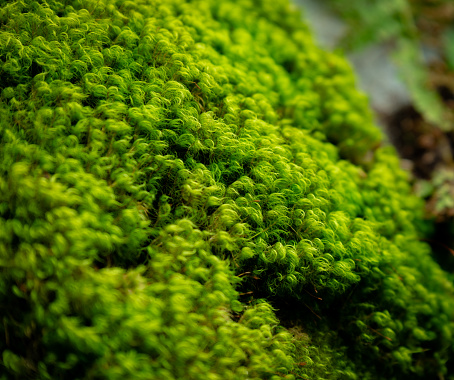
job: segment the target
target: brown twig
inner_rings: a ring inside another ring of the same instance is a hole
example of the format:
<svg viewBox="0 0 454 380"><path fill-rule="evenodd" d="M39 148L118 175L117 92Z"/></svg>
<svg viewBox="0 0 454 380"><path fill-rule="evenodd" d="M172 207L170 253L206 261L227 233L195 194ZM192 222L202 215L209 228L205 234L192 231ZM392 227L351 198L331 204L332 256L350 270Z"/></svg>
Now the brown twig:
<svg viewBox="0 0 454 380"><path fill-rule="evenodd" d="M428 239L420 239L420 241L425 241L429 243L437 244L437 245L441 246L447 250L454 256L454 249L451 248L443 243L436 241Z"/></svg>

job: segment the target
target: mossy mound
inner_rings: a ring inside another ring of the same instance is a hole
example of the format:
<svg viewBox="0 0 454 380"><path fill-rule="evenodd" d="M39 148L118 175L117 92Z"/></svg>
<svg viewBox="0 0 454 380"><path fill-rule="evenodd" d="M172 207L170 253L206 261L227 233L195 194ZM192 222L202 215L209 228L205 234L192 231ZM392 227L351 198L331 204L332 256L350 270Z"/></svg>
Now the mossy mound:
<svg viewBox="0 0 454 380"><path fill-rule="evenodd" d="M373 379L453 378L454 287L431 257L427 245L421 242L422 202L411 195L405 174L399 170L395 152L381 145L381 135L372 123L365 98L356 92L350 67L341 57L317 49L299 16L285 1L82 0L59 2L50 0L2 3L0 14L0 293L2 329L0 379Z"/></svg>

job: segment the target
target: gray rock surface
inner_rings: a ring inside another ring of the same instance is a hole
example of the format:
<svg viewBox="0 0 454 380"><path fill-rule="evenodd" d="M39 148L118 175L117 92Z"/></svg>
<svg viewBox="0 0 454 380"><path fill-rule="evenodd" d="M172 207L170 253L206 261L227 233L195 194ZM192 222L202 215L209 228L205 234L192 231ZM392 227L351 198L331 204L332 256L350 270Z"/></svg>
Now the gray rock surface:
<svg viewBox="0 0 454 380"><path fill-rule="evenodd" d="M385 44L374 44L360 51L355 52L346 56L353 66L358 80L358 87L368 95L371 106L375 111L379 122L402 107L411 103L410 95L405 85L399 77L397 68L391 58L391 48ZM326 49L335 50L348 29L346 24L320 0L293 0L294 4L303 10L303 15L313 32L316 40L319 45Z"/></svg>

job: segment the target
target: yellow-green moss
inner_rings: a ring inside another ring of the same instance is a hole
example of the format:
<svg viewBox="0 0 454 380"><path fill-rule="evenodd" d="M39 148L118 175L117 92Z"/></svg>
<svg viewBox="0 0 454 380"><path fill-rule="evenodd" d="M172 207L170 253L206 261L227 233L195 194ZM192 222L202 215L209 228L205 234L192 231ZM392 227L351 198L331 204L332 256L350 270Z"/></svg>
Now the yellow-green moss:
<svg viewBox="0 0 454 380"><path fill-rule="evenodd" d="M444 272L433 261L415 226L421 225L421 201L412 196L393 150L381 147L381 135L373 125L365 98L356 92L350 67L342 58L319 50L312 42L309 32L286 1L141 1L86 0L69 2L21 1L3 4L0 13L0 296L4 339L0 340L2 355L0 378L77 379L254 379L425 378L447 375L452 366L453 288ZM285 330L289 320L298 320L298 330Z"/></svg>

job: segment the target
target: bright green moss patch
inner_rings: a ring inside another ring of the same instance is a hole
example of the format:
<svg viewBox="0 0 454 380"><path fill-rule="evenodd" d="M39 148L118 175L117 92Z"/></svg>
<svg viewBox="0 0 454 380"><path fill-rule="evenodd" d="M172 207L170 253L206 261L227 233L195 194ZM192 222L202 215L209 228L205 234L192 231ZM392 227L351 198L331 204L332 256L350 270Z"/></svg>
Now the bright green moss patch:
<svg viewBox="0 0 454 380"><path fill-rule="evenodd" d="M365 98L355 91L353 75L344 59L315 48L306 28L285 1L92 1L5 3L0 10L0 251L1 379L300 379L377 379L452 378L454 316L453 285L432 259L427 246L420 242L421 201L412 196L393 150L381 147L381 133L373 126Z"/></svg>

